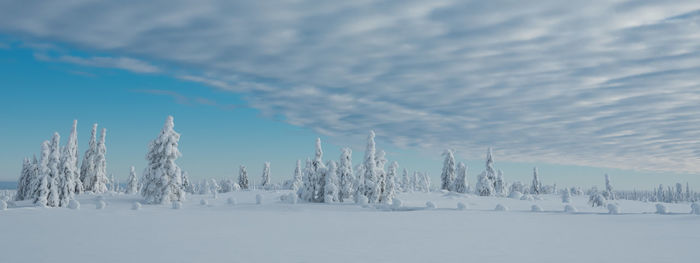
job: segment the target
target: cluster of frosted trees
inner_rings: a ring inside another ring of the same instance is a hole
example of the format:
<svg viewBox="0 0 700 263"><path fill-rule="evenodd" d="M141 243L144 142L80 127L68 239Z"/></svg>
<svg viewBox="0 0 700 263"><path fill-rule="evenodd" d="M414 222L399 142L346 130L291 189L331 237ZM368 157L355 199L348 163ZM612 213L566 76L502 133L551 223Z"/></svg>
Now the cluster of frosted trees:
<svg viewBox="0 0 700 263"><path fill-rule="evenodd" d="M55 133L50 141L44 141L41 146L41 153L39 159L35 156L31 159L25 158L23 164L15 200L32 200L37 206L65 207L74 196L83 192L102 193L106 192L109 181L106 174L106 147L105 143L106 129L102 129L101 137L98 142L96 137L97 129L97 124L93 125L89 146L84 156L80 169L78 167L77 121L74 121L71 133L65 146L60 147L60 135Z"/></svg>
<svg viewBox="0 0 700 263"><path fill-rule="evenodd" d="M392 162L386 168L387 160L383 151L376 152L375 133L371 131L367 140L367 145L362 164L353 169L352 162L352 151L348 148L343 148L339 161L330 160L324 163L320 138L316 142L316 150L313 158L308 158L303 169L301 167L301 161L297 162L293 180L288 184L297 194L300 199L309 202L323 202L327 203L338 202L344 202L348 200L353 200L357 203L391 203L397 191L408 185L399 184L398 175L399 166L397 162ZM415 182L419 180L414 180L414 185L410 188L416 188ZM407 173L404 169L404 177L407 177ZM426 191L429 187L429 179L427 184Z"/></svg>
<svg viewBox="0 0 700 263"><path fill-rule="evenodd" d="M615 194L618 199L633 200L648 202L663 202L667 203L690 202L695 202L700 201L700 193L694 192L686 182L685 187L680 183L676 183L675 187L660 185L654 190L641 191L637 190L627 191L616 191Z"/></svg>

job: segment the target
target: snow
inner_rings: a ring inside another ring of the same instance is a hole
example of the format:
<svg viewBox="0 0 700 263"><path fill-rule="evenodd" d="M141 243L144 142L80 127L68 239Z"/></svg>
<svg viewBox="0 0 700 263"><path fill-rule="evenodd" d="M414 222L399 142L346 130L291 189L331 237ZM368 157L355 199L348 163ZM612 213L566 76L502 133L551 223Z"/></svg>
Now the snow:
<svg viewBox="0 0 700 263"><path fill-rule="evenodd" d="M621 200L614 201L625 210L616 216L609 215L606 207L590 207L587 196L572 196L571 205L577 207L579 212L574 214L563 213L561 195L540 195L543 200L527 201L496 197L482 197L469 194L448 196L438 192L396 193L401 202L401 209L379 209L369 205L365 209L351 202L327 204L302 202L292 205L279 200L291 191L238 191L221 194L219 199L213 200L210 195L192 195L183 202L182 209L175 210L169 205L143 205L138 212L131 210L131 205L144 200L140 195L104 194L103 201L110 205L101 210L88 209L36 208L28 201L16 201L18 207L0 211L0 224L3 228L0 245L3 249L0 261L17 263L34 262L62 262L55 259L71 259L63 262L109 262L328 262L329 256L336 262L559 262L695 262L696 247L700 239L700 216L690 214L690 203L665 203L669 215L654 214L656 203ZM92 204L97 201L94 195L81 194L75 198L83 204ZM262 195L267 202L256 206L256 195ZM540 206L544 212L530 213L533 204ZM497 204L509 207L508 211L493 211ZM226 205L229 198L239 200L236 206ZM456 208L460 202L469 206L462 212ZM209 206L196 205L202 198L208 200ZM425 209L427 200L439 208ZM100 229L98 233L75 229Z"/></svg>

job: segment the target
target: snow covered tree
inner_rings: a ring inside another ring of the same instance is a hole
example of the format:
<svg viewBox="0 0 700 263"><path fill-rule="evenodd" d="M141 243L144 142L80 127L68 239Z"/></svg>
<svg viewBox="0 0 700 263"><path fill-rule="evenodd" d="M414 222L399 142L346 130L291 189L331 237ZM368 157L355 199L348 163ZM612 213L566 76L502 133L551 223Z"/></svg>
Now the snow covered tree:
<svg viewBox="0 0 700 263"><path fill-rule="evenodd" d="M443 190L454 191L454 182L456 178L456 171L454 154L452 150L448 149L442 154L445 156L441 177L441 188L439 188Z"/></svg>
<svg viewBox="0 0 700 263"><path fill-rule="evenodd" d="M330 160L327 166L327 172L325 173L324 196L324 202L329 203L338 202L338 197L337 174L336 176L337 166L334 160Z"/></svg>
<svg viewBox="0 0 700 263"><path fill-rule="evenodd" d="M614 200L616 199L614 191L612 186L610 182L609 175L607 174L605 174L605 185L606 189L605 192L602 193L604 197L608 200Z"/></svg>
<svg viewBox="0 0 700 263"><path fill-rule="evenodd" d="M425 192L430 192L431 190L431 180L429 174L426 172L421 174L424 176L422 176L423 188Z"/></svg>
<svg viewBox="0 0 700 263"><path fill-rule="evenodd" d="M490 180L486 171L484 171L478 175L478 177L476 185L476 193L481 196L490 196L495 192L492 181Z"/></svg>
<svg viewBox="0 0 700 263"><path fill-rule="evenodd" d="M133 194L138 193L138 179L137 179L134 166L130 166L130 173L125 193L128 194Z"/></svg>
<svg viewBox="0 0 700 263"><path fill-rule="evenodd" d="M413 189L411 183L410 176L409 178L408 172L406 168L404 168L402 174L402 179L401 188L403 192L405 192L412 191Z"/></svg>
<svg viewBox="0 0 700 263"><path fill-rule="evenodd" d="M466 166L463 162L459 162L457 166L457 176L454 182L454 186L453 189L455 192L462 193L466 193L468 188L468 184L466 176L467 171L467 167Z"/></svg>
<svg viewBox="0 0 700 263"><path fill-rule="evenodd" d="M565 203L570 203L571 201L571 196L570 192L568 188L564 188L564 190L562 192L562 202Z"/></svg>
<svg viewBox="0 0 700 263"><path fill-rule="evenodd" d="M51 142L50 147L49 160L48 158L49 192L48 201L47 205L51 207L56 207L61 204L60 187L59 182L63 180L63 176L60 172L59 166L60 164L60 136L58 133L54 133Z"/></svg>
<svg viewBox="0 0 700 263"><path fill-rule="evenodd" d="M339 189L338 200L342 203L345 199L349 199L352 195L354 189L353 187L355 178L352 166L352 150L346 147L341 150L340 163L337 173L339 177Z"/></svg>
<svg viewBox="0 0 700 263"><path fill-rule="evenodd" d="M507 195L506 184L504 178L502 169L498 169L497 172L496 180L494 183L494 192L498 195L502 196L506 196Z"/></svg>
<svg viewBox="0 0 700 263"><path fill-rule="evenodd" d="M175 162L181 155L177 147L180 137L178 133L174 131L174 122L172 116L168 116L163 128L158 137L149 144L149 149L146 158L148 164L145 170L143 178L143 186L141 192L147 203L155 203L160 204L175 201L184 201L185 197L185 192L182 185L181 170Z"/></svg>
<svg viewBox="0 0 700 263"><path fill-rule="evenodd" d="M360 203L364 197L365 198L366 198L365 193L366 187L365 189L364 182L365 182L364 177L365 172L364 171L364 164L360 165L356 165L356 179L354 185L354 199L355 203Z"/></svg>
<svg viewBox="0 0 700 263"><path fill-rule="evenodd" d="M264 165L261 180L261 185L263 189L268 189L268 191L271 187L270 176L270 162L265 162Z"/></svg>
<svg viewBox="0 0 700 263"><path fill-rule="evenodd" d="M538 177L538 172L537 167L534 167L533 170L533 178L530 191L531 194L535 194L536 195L542 193L542 185Z"/></svg>
<svg viewBox="0 0 700 263"><path fill-rule="evenodd" d="M186 193L194 194L195 192L195 187L194 185L189 178L188 173L187 171L182 171L181 177L182 179L183 189L184 189Z"/></svg>
<svg viewBox="0 0 700 263"><path fill-rule="evenodd" d="M106 130L107 129L103 128L101 134L99 142L97 144L97 150L95 158L95 169L94 176L91 181L90 180L91 184L90 188L92 192L98 194L108 192L107 185L110 181L107 176L106 159L106 146L105 142L106 136Z"/></svg>
<svg viewBox="0 0 700 263"><path fill-rule="evenodd" d="M95 178L96 168L96 158L98 149L97 148L97 139L96 135L97 131L97 124L93 124L91 135L88 148L84 154L80 172L80 180L82 183L85 192L94 190L91 187L95 184L91 181Z"/></svg>
<svg viewBox="0 0 700 263"><path fill-rule="evenodd" d="M415 191L421 191L421 177L419 172L415 171L414 170L412 181L411 179L412 190Z"/></svg>
<svg viewBox="0 0 700 263"><path fill-rule="evenodd" d="M386 185L384 191L382 192L381 203L391 203L396 194L396 190L395 179L397 177L398 163L394 160L390 165L389 169L386 175L385 182Z"/></svg>
<svg viewBox="0 0 700 263"><path fill-rule="evenodd" d="M303 178L303 182L302 187L298 190L298 194L299 198L303 200L308 202L312 202L314 198L314 191L315 187L314 178L314 172L312 168L312 162L310 158L307 158L304 169Z"/></svg>
<svg viewBox="0 0 700 263"><path fill-rule="evenodd" d="M71 132L66 145L64 147L60 162L61 164L60 168L63 174L66 178L66 184L61 186L62 188L68 196L68 199L73 198L73 195L82 193L83 187L80 177L78 167L78 153L77 130L77 120L74 120Z"/></svg>
<svg viewBox="0 0 700 263"><path fill-rule="evenodd" d="M326 182L325 177L326 171L326 167L323 162L322 158L323 154L320 138L316 138L316 147L315 156L311 164L313 174L314 192L313 190L314 195L313 202L323 202L325 197L325 184Z"/></svg>
<svg viewBox="0 0 700 263"><path fill-rule="evenodd" d="M377 164L376 163L377 174L379 189L380 196L379 197L378 202L382 203L386 202L381 198L384 196L384 190L385 192L387 182L386 181L386 176L385 165L387 161L385 157L386 153L382 150L380 150L376 156L376 160Z"/></svg>
<svg viewBox="0 0 700 263"><path fill-rule="evenodd" d="M302 173L301 160L297 160L296 165L294 172L294 174L293 181L291 185L291 189L295 192L299 190L303 183L303 177Z"/></svg>
<svg viewBox="0 0 700 263"><path fill-rule="evenodd" d="M494 160L492 152L492 149L489 147L487 151L486 170L486 175L494 188L495 188L495 184L497 177L496 171L494 167Z"/></svg>
<svg viewBox="0 0 700 263"><path fill-rule="evenodd" d="M39 184L37 186L35 195L34 204L38 206L44 207L48 206L49 185L48 180L50 179L49 176L44 174L40 176Z"/></svg>
<svg viewBox="0 0 700 263"><path fill-rule="evenodd" d="M364 176L365 195L370 203L374 203L378 202L381 192L378 175L377 176L376 160L375 153L376 155L375 143L374 139L375 135L374 131L370 131L367 141L367 145L365 153L364 162Z"/></svg>
<svg viewBox="0 0 700 263"><path fill-rule="evenodd" d="M241 165L239 169L239 186L244 190L249 190L249 180L248 178L246 166L242 165Z"/></svg>
<svg viewBox="0 0 700 263"><path fill-rule="evenodd" d="M18 201L24 200L30 196L30 185L32 178L34 175L32 172L32 165L29 159L25 158L23 162L21 173L18 181L18 185L15 197L15 200Z"/></svg>
<svg viewBox="0 0 700 263"><path fill-rule="evenodd" d="M217 199L218 195L218 192L222 189L216 180L217 179L211 178L208 184L209 188L208 192L212 194L213 195L213 199Z"/></svg>

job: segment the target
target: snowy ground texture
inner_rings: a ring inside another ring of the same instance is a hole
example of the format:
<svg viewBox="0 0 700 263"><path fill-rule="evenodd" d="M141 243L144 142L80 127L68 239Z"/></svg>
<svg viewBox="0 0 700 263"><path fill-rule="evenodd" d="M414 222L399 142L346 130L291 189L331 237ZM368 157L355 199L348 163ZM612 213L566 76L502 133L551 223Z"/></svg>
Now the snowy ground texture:
<svg viewBox="0 0 700 263"><path fill-rule="evenodd" d="M62 208L35 208L24 202L17 202L18 207L0 211L0 262L16 263L29 262L258 262L666 262L698 262L700 238L700 216L689 214L690 204L666 204L670 214L656 214L656 204L631 201L618 201L621 214L611 216L606 208L591 208L587 203L587 196L573 196L572 204L579 212L565 213L559 196L548 195L539 200L531 201L436 192L428 193L403 193L399 195L403 205L400 209L361 207L350 203L336 204L282 203L280 197L285 191L245 191L219 195L215 200L212 196L192 195L178 210L168 206L143 205L140 210L132 210L133 202L142 200L139 196L121 195L104 195L105 208L97 210L97 196L79 196L81 207L77 210ZM533 204L539 205L544 212L530 212ZM498 204L505 206L508 211L494 211ZM255 204L258 193L263 197L262 204ZM227 204L231 197L236 199L236 205ZM437 208L426 209L428 200ZM459 210L458 203L463 203L467 209ZM208 205L201 205L204 198Z"/></svg>

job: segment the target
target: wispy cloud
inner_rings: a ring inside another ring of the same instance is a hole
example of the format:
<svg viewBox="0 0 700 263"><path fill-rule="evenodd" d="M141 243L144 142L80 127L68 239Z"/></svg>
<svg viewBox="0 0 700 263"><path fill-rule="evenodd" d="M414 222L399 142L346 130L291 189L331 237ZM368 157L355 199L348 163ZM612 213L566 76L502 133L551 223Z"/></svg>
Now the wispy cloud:
<svg viewBox="0 0 700 263"><path fill-rule="evenodd" d="M69 63L84 66L106 68L112 68L125 70L137 73L157 73L161 71L159 68L146 62L140 60L124 57L81 57L65 55L54 57L41 53L36 53L35 58L39 60Z"/></svg>
<svg viewBox="0 0 700 263"><path fill-rule="evenodd" d="M185 80L204 83L218 89L245 93L251 105L268 115L282 114L289 123L310 127L327 135L360 140L370 128L398 146L422 147L436 152L450 146L472 158L481 158L485 147L493 145L502 160L533 161L623 168L695 172L700 169L700 74L700 2L694 1L516 1L290 1L237 2L213 0L202 2L156 0L130 2L54 1L0 3L0 31L19 34L41 40L55 41L115 55L118 59L59 57L64 61L84 65L122 68L145 73L159 72L148 61L177 69L167 73Z"/></svg>
<svg viewBox="0 0 700 263"><path fill-rule="evenodd" d="M186 96L174 91L167 90L151 89L135 89L137 90L132 90L133 92L164 96L171 97L176 103L189 106L200 105L211 106L226 110L231 110L235 108L239 108L238 106L231 104L221 104L211 99L201 97L191 96Z"/></svg>

